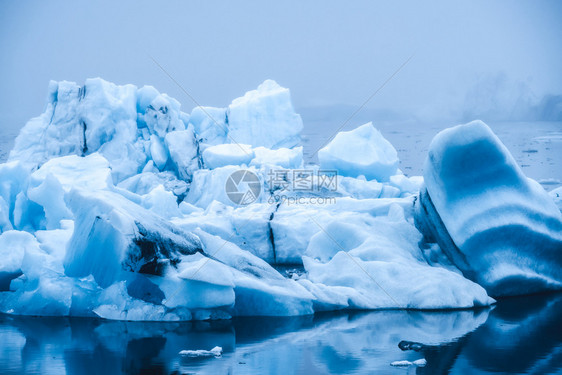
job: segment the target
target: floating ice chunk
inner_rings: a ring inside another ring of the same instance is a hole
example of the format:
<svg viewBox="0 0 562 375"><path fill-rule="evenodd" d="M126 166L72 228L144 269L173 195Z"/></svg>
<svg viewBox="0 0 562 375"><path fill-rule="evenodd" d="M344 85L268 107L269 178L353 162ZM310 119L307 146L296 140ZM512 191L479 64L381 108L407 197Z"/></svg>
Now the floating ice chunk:
<svg viewBox="0 0 562 375"><path fill-rule="evenodd" d="M221 356L223 351L222 347L216 346L213 349L209 350L183 350L179 352L179 355L187 357L219 357Z"/></svg>
<svg viewBox="0 0 562 375"><path fill-rule="evenodd" d="M251 161L250 165L255 165L256 167L260 167L264 165L271 165L288 169L303 169L303 148L301 146L290 149L288 148L281 148L273 150L263 147L257 147L253 149L255 157Z"/></svg>
<svg viewBox="0 0 562 375"><path fill-rule="evenodd" d="M424 367L427 363L427 362L425 358L424 358L413 361L404 360L396 361L395 361L391 363L391 366L400 367L410 367L408 366Z"/></svg>
<svg viewBox="0 0 562 375"><path fill-rule="evenodd" d="M460 125L440 132L431 143L424 170L426 189L421 191L416 218L419 227L430 237L436 238L442 248L465 276L484 286L491 295L498 296L524 294L562 288L562 215L551 198L539 184L525 176L507 149L485 123L475 121L465 125Z"/></svg>
<svg viewBox="0 0 562 375"><path fill-rule="evenodd" d="M289 90L280 86L274 80L266 80L255 90L249 91L242 97L236 99L229 105L227 113L229 132L229 138L235 142L274 149L284 147L292 148L300 143L300 135L303 125L300 115L295 113L292 105Z"/></svg>
<svg viewBox="0 0 562 375"><path fill-rule="evenodd" d="M395 149L370 122L350 131L338 133L331 142L318 152L318 156L321 169L336 169L342 176L357 177L363 174L368 180L375 179L378 181L388 181L390 177L396 174L399 160Z"/></svg>
<svg viewBox="0 0 562 375"><path fill-rule="evenodd" d="M250 146L243 144L224 144L220 145L212 146L205 149L202 154L204 166L210 169L213 169L230 165L249 165L251 160L254 158L254 152Z"/></svg>
<svg viewBox="0 0 562 375"><path fill-rule="evenodd" d="M10 157L21 161L0 165L0 231L23 229L32 233L16 232L23 241L10 240L10 231L0 234L0 250L8 260L0 266L0 286L7 292L0 292L0 311L18 314L98 316L106 319L154 320L224 319L239 315L303 315L319 311L349 308L457 308L493 304L482 287L464 278L451 264L442 265L438 245L419 250L420 233L412 226L413 194L423 180L406 177L398 170L396 152L370 124L337 136L324 150L323 166L313 166L313 175L323 169L339 169L335 185L312 192L282 191L290 198L323 198L306 204L270 201L290 180L265 184L273 169L298 169L303 167L302 147L298 147L302 122L291 106L289 91L270 80L233 102L228 109L197 107L190 116L182 113L178 102L150 87L118 86L95 78L81 87L69 82L52 83L46 113L26 124ZM248 154L242 152L235 141L242 142ZM247 194L250 185L260 190ZM257 178L249 181L237 173ZM315 183L328 176L320 173ZM6 242L18 246L14 252ZM271 266L276 264L285 276Z"/></svg>

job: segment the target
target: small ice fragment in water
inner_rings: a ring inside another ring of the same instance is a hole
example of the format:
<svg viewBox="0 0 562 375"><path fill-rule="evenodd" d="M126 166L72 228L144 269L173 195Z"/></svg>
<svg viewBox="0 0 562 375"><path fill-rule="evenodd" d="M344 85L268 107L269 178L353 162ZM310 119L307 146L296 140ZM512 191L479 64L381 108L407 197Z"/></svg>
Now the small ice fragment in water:
<svg viewBox="0 0 562 375"><path fill-rule="evenodd" d="M222 355L222 351L223 351L222 347L216 346L213 349L209 350L183 350L179 352L179 356L180 355L188 357L219 357Z"/></svg>
<svg viewBox="0 0 562 375"><path fill-rule="evenodd" d="M405 360L391 362L391 366L400 367L407 367L411 366L424 367L427 363L426 359L422 358L423 359L419 359L412 362Z"/></svg>
<svg viewBox="0 0 562 375"><path fill-rule="evenodd" d="M412 362L413 365L420 367L424 367L427 363L426 359L424 358L420 359L419 359Z"/></svg>

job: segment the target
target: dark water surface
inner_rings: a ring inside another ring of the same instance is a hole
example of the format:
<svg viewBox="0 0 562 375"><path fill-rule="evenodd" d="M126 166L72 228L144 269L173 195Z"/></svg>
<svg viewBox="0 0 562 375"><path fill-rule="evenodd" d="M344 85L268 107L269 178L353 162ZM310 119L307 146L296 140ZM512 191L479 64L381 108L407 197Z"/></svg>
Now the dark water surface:
<svg viewBox="0 0 562 375"><path fill-rule="evenodd" d="M109 374L130 373L255 374L393 373L400 374L481 373L562 373L562 294L505 299L489 309L441 312L391 311L319 314L312 316L288 318L240 318L229 321L169 323L123 322L75 318L48 318L0 316L0 374ZM219 345L225 350L221 357L188 359L178 354L183 349L210 349ZM400 360L414 361L423 358L428 362L424 367L394 367L390 363Z"/></svg>

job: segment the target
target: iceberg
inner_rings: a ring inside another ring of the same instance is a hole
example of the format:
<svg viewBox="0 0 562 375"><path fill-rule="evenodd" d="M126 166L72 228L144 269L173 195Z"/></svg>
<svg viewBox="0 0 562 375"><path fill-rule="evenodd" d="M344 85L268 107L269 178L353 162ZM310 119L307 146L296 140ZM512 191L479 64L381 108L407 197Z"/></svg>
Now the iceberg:
<svg viewBox="0 0 562 375"><path fill-rule="evenodd" d="M344 176L355 177L364 176L369 180L388 181L391 176L397 174L398 164L399 160L395 149L370 122L350 131L338 133L330 143L318 151L318 157L321 169L334 169Z"/></svg>
<svg viewBox="0 0 562 375"><path fill-rule="evenodd" d="M50 82L46 111L23 126L7 163L0 164L0 307L0 312L16 315L95 316L108 320L171 321L228 319L234 316L291 316L346 309L454 309L493 305L493 296L556 289L560 286L560 212L551 198L534 182L525 178L498 140L482 123L445 131L433 141L424 177L406 176L399 170L396 150L371 123L337 135L319 154L320 165L305 165L300 137L303 122L292 106L289 91L270 79L224 108L198 107L185 114L179 102L149 86L117 85L98 79L88 79L83 87L71 82ZM515 237L524 232L526 243L517 248L508 237Z"/></svg>
<svg viewBox="0 0 562 375"><path fill-rule="evenodd" d="M416 218L419 226L427 236L436 240L442 249L466 277L485 287L491 296L507 296L562 289L562 214L546 191L535 181L525 176L507 149L487 125L480 121L475 121L445 130L438 134L431 143L424 171L425 188L420 192Z"/></svg>

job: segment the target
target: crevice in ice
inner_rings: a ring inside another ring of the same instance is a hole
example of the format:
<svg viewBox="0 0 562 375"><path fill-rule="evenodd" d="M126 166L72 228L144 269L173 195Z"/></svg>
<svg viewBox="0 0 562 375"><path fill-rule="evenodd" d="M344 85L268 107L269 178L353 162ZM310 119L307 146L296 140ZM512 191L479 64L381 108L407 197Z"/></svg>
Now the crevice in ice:
<svg viewBox="0 0 562 375"><path fill-rule="evenodd" d="M86 92L86 85L79 87L78 92L78 100L80 101L85 98Z"/></svg>
<svg viewBox="0 0 562 375"><path fill-rule="evenodd" d="M270 217L268 221L268 225L269 239L271 244L273 256L273 264L277 264L277 260L275 244L274 233L272 228L271 223L274 218L275 214L279 208L282 202L278 202L274 210L271 212Z"/></svg>
<svg viewBox="0 0 562 375"><path fill-rule="evenodd" d="M82 135L81 156L85 156L87 154L88 150L86 138L87 125L85 121L81 119L80 123L82 127Z"/></svg>
<svg viewBox="0 0 562 375"><path fill-rule="evenodd" d="M202 152L200 146L200 144L202 140L197 133L194 132L194 136L196 148L197 161L198 167L199 169L203 169L205 168L205 164L203 159Z"/></svg>
<svg viewBox="0 0 562 375"><path fill-rule="evenodd" d="M56 107L58 102L58 86L57 89L53 94L52 107L53 105L52 110L51 117L49 121L49 124L52 124L55 114Z"/></svg>

